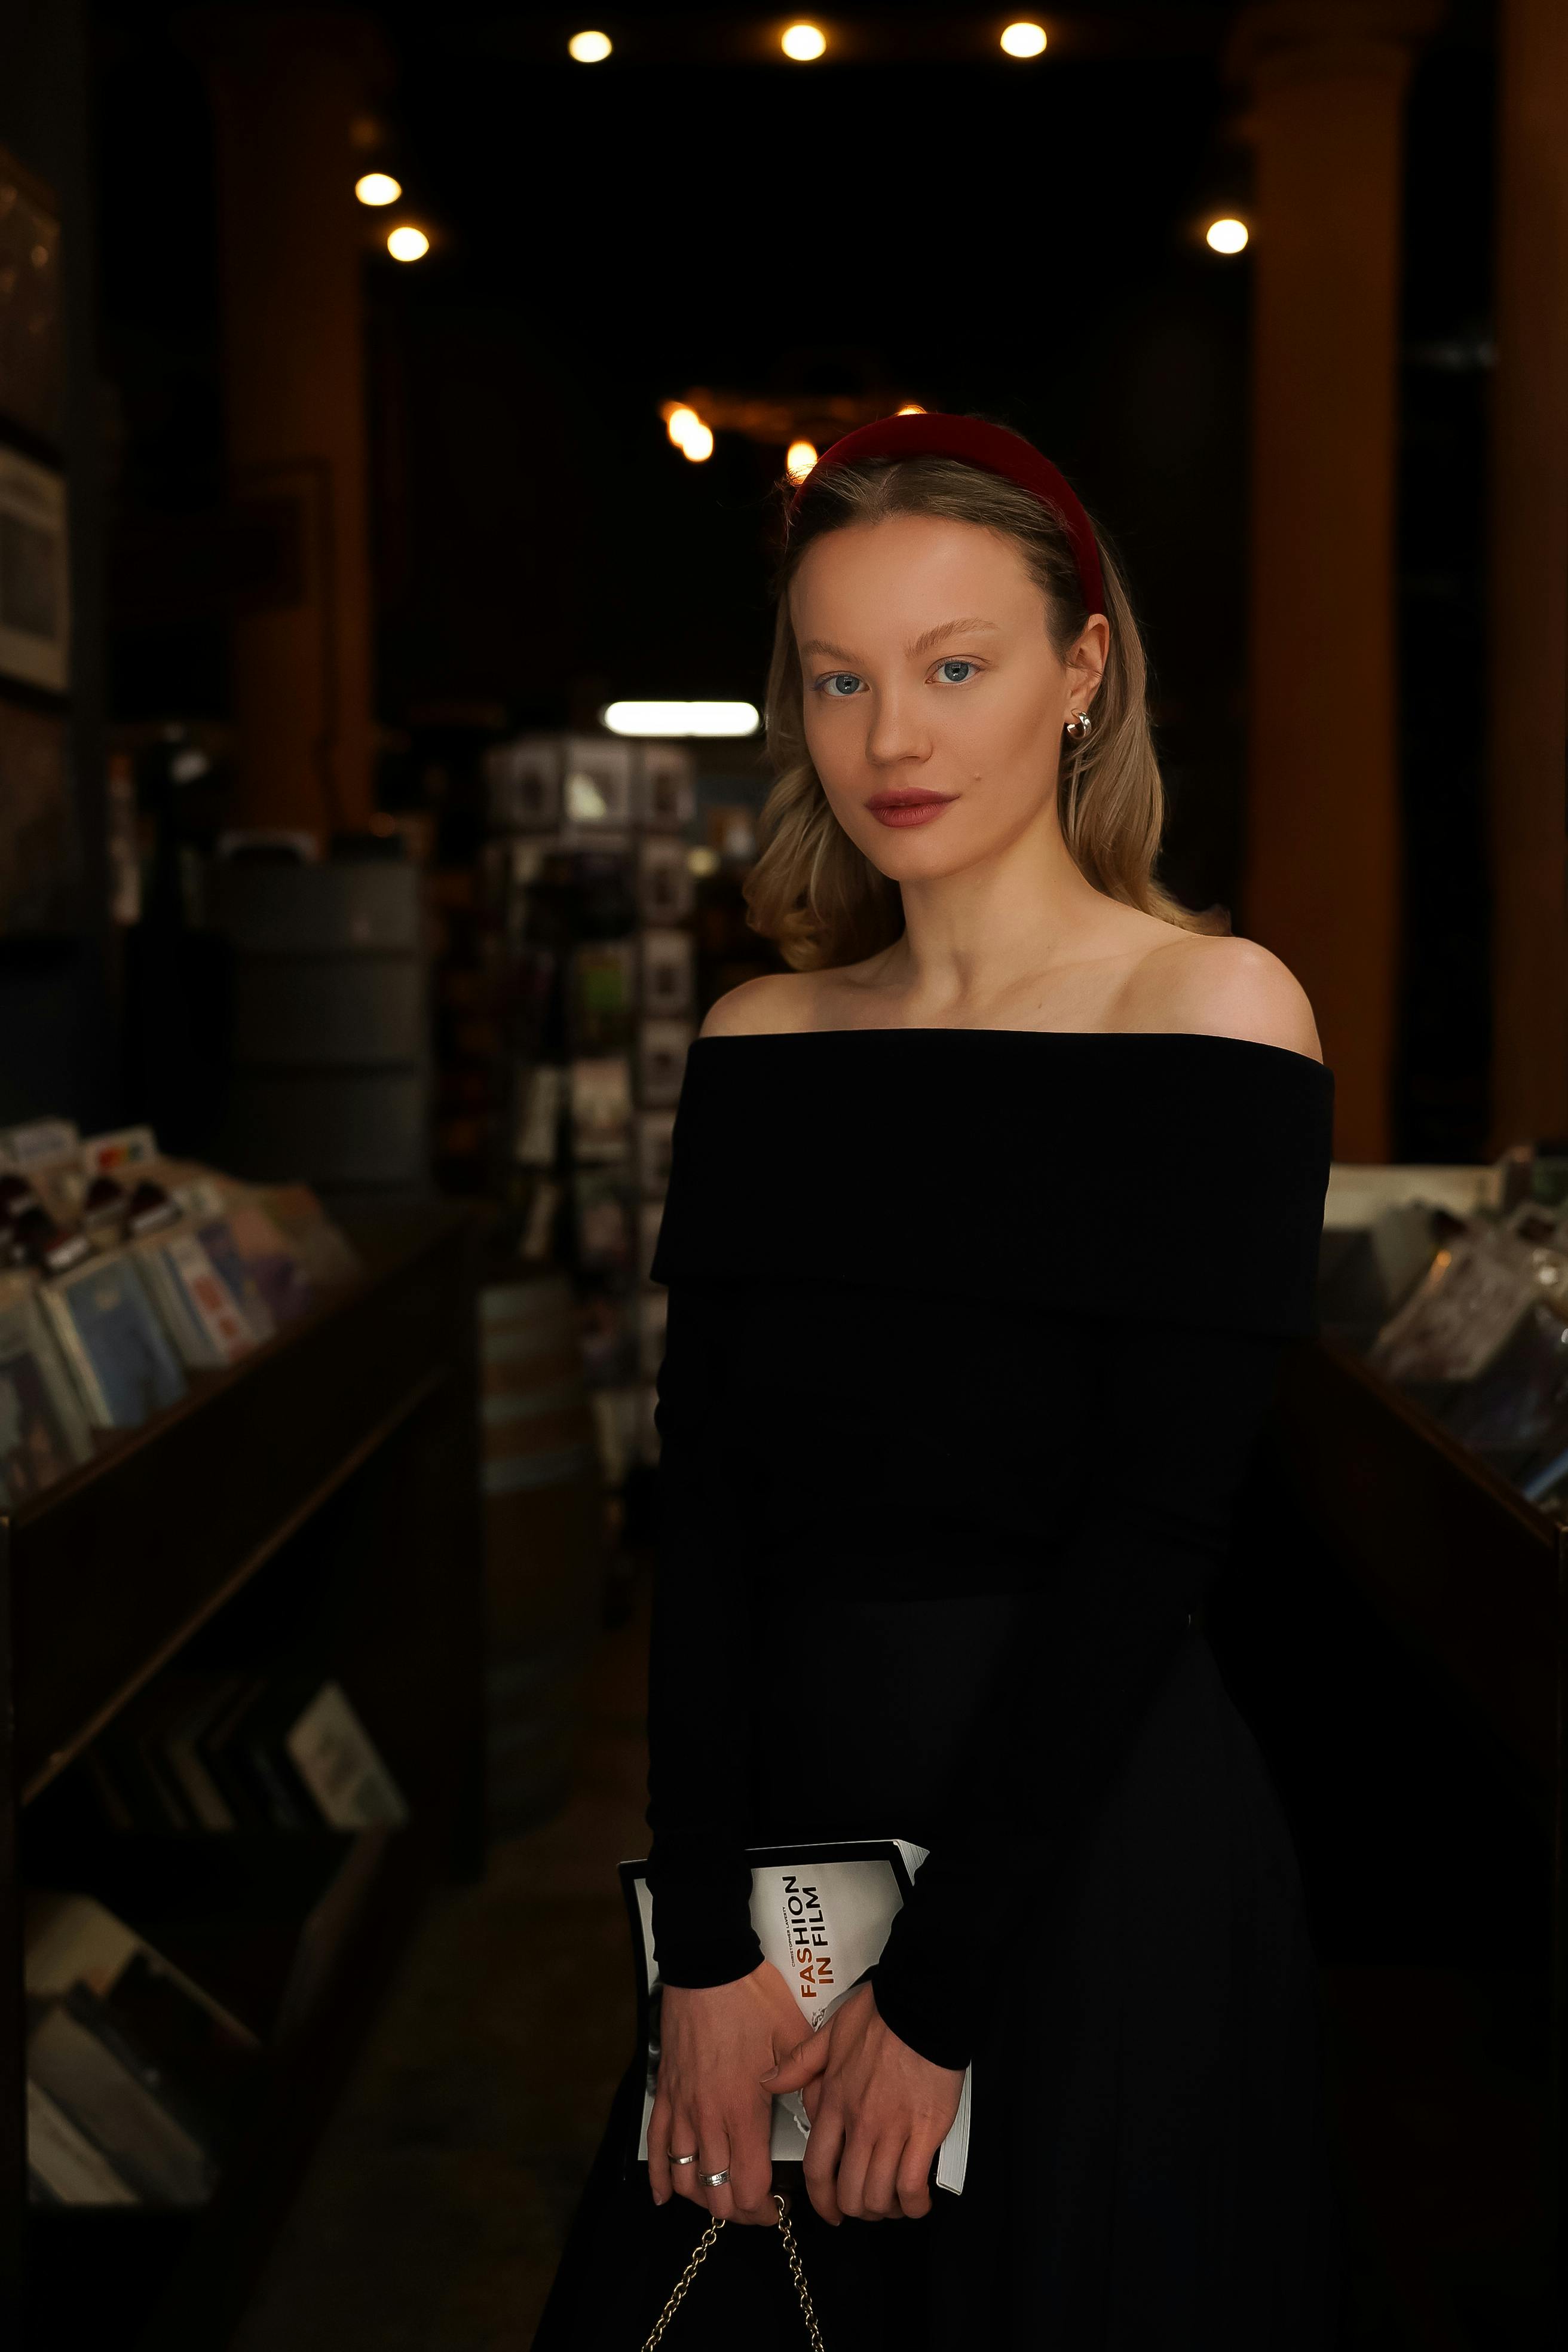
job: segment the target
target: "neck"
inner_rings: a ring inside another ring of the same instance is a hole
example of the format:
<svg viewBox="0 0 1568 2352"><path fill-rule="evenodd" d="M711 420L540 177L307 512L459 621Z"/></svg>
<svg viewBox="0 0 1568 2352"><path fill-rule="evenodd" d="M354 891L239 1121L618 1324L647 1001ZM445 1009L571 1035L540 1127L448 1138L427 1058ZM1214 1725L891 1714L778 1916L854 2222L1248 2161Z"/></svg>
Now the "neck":
<svg viewBox="0 0 1568 2352"><path fill-rule="evenodd" d="M1031 829L994 857L953 876L900 886L906 926L903 937L889 950L881 979L912 1003L951 1018L984 1005L1058 964L1078 960L1104 911L1104 900L1083 876L1067 849L1053 809L1046 809Z"/></svg>

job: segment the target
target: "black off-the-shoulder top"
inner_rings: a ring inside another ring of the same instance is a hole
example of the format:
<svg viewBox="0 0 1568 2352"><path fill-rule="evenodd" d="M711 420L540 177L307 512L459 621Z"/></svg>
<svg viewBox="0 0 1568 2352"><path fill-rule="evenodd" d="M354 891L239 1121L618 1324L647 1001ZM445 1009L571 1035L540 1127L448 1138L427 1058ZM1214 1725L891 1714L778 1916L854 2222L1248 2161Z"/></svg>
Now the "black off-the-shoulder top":
<svg viewBox="0 0 1568 2352"><path fill-rule="evenodd" d="M1309 1329L1331 1129L1332 1076L1318 1063L1273 1046L1196 1034L873 1029L709 1038L693 1046L677 1120L671 1186L653 1275L670 1287L669 1339L660 1385L662 1518L650 1693L650 1819L657 1946L666 1982L718 1984L757 1965L742 1848L772 1835L904 1834L931 1848L875 1976L878 2005L896 2032L938 2063L964 2063L998 1970L1027 1964L1013 1943L1022 1891L1059 1878L1163 1681L1228 1550L1233 1501L1266 1406L1280 1343ZM974 1671L934 1658L931 1755L867 1669L784 1772L789 1675L810 1692L814 1649L850 1621L889 1627L888 1657L917 1616L900 1603L999 1601L1015 1612L1005 1655ZM874 1819L906 1790L912 1819Z"/></svg>

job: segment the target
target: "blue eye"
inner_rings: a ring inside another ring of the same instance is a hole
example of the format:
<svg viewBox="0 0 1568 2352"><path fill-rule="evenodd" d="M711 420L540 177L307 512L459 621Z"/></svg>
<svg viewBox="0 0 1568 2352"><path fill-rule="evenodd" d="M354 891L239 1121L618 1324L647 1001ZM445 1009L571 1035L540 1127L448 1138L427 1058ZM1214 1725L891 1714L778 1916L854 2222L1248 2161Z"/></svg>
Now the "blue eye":
<svg viewBox="0 0 1568 2352"><path fill-rule="evenodd" d="M955 684L965 682L967 676L974 672L977 666L970 660L954 657L944 661L939 665L938 675L942 682Z"/></svg>
<svg viewBox="0 0 1568 2352"><path fill-rule="evenodd" d="M819 689L834 698L845 698L855 694L858 690L861 681L854 673L838 673L830 675L819 681Z"/></svg>

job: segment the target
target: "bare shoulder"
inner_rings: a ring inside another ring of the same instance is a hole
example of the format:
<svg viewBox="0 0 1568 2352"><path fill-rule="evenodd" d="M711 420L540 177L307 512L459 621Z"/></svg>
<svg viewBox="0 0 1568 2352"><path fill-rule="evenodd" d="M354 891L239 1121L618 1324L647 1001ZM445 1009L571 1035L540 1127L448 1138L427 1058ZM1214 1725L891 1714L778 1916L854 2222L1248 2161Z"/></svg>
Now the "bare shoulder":
<svg viewBox="0 0 1568 2352"><path fill-rule="evenodd" d="M1224 1036L1278 1046L1321 1062L1322 1055L1311 1007L1303 989L1281 961L1254 941L1234 936L1179 932L1144 955L1129 978L1118 1008L1127 1027Z"/></svg>
<svg viewBox="0 0 1568 2352"><path fill-rule="evenodd" d="M819 976L813 973L773 973L745 982L719 999L708 1012L700 1034L708 1037L799 1031L816 1027L815 1011L818 1000Z"/></svg>

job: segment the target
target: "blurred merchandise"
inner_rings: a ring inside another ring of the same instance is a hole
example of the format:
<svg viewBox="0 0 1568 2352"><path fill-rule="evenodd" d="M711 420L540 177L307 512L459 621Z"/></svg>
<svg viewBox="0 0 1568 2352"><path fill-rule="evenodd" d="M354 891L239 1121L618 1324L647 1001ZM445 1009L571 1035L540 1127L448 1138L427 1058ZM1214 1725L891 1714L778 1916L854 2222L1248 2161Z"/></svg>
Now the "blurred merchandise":
<svg viewBox="0 0 1568 2352"><path fill-rule="evenodd" d="M185 1395L188 1372L216 1371L237 1363L310 1309L320 1294L355 1279L361 1270L355 1255L307 1185L252 1188L221 1172L161 1154L153 1129L142 1125L82 1139L69 1121L46 1118L0 1131L0 1508L19 1504L91 1455L89 1431L134 1429Z"/></svg>

